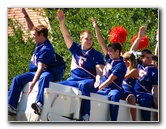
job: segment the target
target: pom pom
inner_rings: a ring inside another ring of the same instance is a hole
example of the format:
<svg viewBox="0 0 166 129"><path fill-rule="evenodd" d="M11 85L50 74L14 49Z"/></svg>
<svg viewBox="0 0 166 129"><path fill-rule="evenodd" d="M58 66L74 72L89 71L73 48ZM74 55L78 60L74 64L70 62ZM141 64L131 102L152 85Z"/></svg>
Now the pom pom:
<svg viewBox="0 0 166 129"><path fill-rule="evenodd" d="M139 46L138 45L138 50L141 50L148 47L149 44L149 40L147 36L144 36L141 40ZM135 40L138 36L138 34L132 38L131 46L133 44Z"/></svg>
<svg viewBox="0 0 166 129"><path fill-rule="evenodd" d="M122 26L119 26L112 28L110 32L110 42L114 43L117 42L121 44L122 44L126 41L127 33L126 29Z"/></svg>

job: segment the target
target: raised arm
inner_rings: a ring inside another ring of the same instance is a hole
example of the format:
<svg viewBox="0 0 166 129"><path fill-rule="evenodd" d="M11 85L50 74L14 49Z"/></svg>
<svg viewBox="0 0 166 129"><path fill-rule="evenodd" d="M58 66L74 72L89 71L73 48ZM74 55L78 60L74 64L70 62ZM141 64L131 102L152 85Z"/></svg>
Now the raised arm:
<svg viewBox="0 0 166 129"><path fill-rule="evenodd" d="M141 40L145 35L145 26L141 26L138 33L138 36L135 40L133 44L130 49L130 52L132 50L137 51L138 49L139 44Z"/></svg>
<svg viewBox="0 0 166 129"><path fill-rule="evenodd" d="M97 24L94 18L92 18L92 23L95 30L96 36L99 43L101 47L104 54L105 55L106 55L108 50L107 51L107 46L106 46L103 36L102 38L102 34L101 34Z"/></svg>
<svg viewBox="0 0 166 129"><path fill-rule="evenodd" d="M155 56L158 56L158 50L159 40L159 36L158 31L157 29L156 36L156 43L155 52Z"/></svg>
<svg viewBox="0 0 166 129"><path fill-rule="evenodd" d="M69 33L67 28L65 24L65 14L61 11L63 10L58 10L57 13L57 18L60 24L60 29L65 41L66 45L68 49L72 46L73 42L73 40Z"/></svg>
<svg viewBox="0 0 166 129"><path fill-rule="evenodd" d="M34 26L34 25L29 16L28 13L27 13L25 8L22 8L21 10L24 15L24 17L25 19L29 30L31 31Z"/></svg>

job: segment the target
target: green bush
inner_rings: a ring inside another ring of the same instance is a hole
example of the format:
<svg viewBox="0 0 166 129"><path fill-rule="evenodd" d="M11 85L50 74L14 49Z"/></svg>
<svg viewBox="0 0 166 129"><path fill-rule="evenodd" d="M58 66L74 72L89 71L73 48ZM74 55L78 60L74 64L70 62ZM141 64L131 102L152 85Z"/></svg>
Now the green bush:
<svg viewBox="0 0 166 129"><path fill-rule="evenodd" d="M29 69L29 65L32 54L33 54L34 44L31 38L30 38L25 42L23 38L23 33L21 29L22 27L18 22L17 20L15 21L11 19L8 19L8 27L9 25L12 29L14 33L13 35L8 36L8 89L10 85L13 77L17 75L21 74L28 71Z"/></svg>
<svg viewBox="0 0 166 129"><path fill-rule="evenodd" d="M91 30L94 36L94 43L93 47L101 52L102 51L99 45L95 36L94 27L93 29L91 19L93 16L96 20L103 36L107 44L110 43L109 39L109 35L110 29L116 26L123 25L126 29L128 34L126 42L124 44L124 51L129 51L132 37L136 35L141 25L146 25L146 35L148 36L150 43L148 49L154 52L155 44L156 44L155 37L156 31L158 27L159 22L158 17L159 12L158 8L64 8L62 9L65 13L66 19L66 24L72 37L75 41L79 43L79 36L81 31L85 29ZM8 37L8 87L10 86L12 78L17 75L23 73L27 71L29 67L29 63L33 52L34 46L32 39L28 39L26 42L22 39L23 35L20 24L19 27L15 28L15 24L19 22L14 23L10 18L8 26L12 27L14 31L14 35ZM49 20L51 27L52 31L49 36L55 48L56 52L63 56L67 64L67 67L64 79L68 78L70 74L71 55L65 44L59 27L59 23L56 16L56 12L59 8L45 8L46 14Z"/></svg>

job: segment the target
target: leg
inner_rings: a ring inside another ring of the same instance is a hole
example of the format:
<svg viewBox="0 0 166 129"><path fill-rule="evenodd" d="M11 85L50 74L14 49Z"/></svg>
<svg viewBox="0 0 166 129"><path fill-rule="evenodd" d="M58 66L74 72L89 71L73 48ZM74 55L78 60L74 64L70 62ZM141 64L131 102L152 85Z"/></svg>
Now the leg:
<svg viewBox="0 0 166 129"><path fill-rule="evenodd" d="M107 96L109 94L110 90L109 88L103 88L103 89L98 91L97 94L103 95Z"/></svg>
<svg viewBox="0 0 166 129"><path fill-rule="evenodd" d="M155 120L158 121L158 112L155 112ZM158 105L154 105L156 106L153 108L158 109Z"/></svg>
<svg viewBox="0 0 166 129"><path fill-rule="evenodd" d="M71 86L77 88L78 88L78 84L76 83L79 81L72 79L74 78L69 77L68 79L64 81L58 82L58 84L62 84L67 86Z"/></svg>
<svg viewBox="0 0 166 129"><path fill-rule="evenodd" d="M36 99L36 101L34 104L33 102L31 106L34 110L34 114L35 113L39 115L41 114L43 104L44 100L44 89L49 87L49 82L53 82L54 80L53 74L49 72L43 72L40 76L40 77L38 81L38 91Z"/></svg>
<svg viewBox="0 0 166 129"><path fill-rule="evenodd" d="M129 94L126 99L126 101L130 104L135 105L136 101L136 99L134 95L133 94ZM130 108L130 111L132 118L133 121L136 121L136 109L134 108Z"/></svg>
<svg viewBox="0 0 166 129"><path fill-rule="evenodd" d="M153 95L154 107L156 109L158 109L158 86L155 86L153 90L153 94L151 95ZM158 112L155 112L155 120L158 121Z"/></svg>
<svg viewBox="0 0 166 129"><path fill-rule="evenodd" d="M28 72L17 76L13 78L12 83L10 87L9 93L8 96L8 104L14 107L15 108L17 108L18 101L22 90L27 83L31 81L32 81L33 77L34 77L34 73L32 72Z"/></svg>
<svg viewBox="0 0 166 129"><path fill-rule="evenodd" d="M42 106L43 104L44 100L43 96L44 98L44 89L49 87L49 82L53 82L54 80L53 74L49 72L43 72L40 77L38 81L38 92L36 100L36 102L40 102L41 104Z"/></svg>
<svg viewBox="0 0 166 129"><path fill-rule="evenodd" d="M152 95L147 93L142 93L144 94L139 94L138 102L140 105L141 106L149 108L151 108L153 103L153 96ZM150 121L151 116L151 112L150 111L142 110L141 109L141 114L143 118L144 121Z"/></svg>
<svg viewBox="0 0 166 129"><path fill-rule="evenodd" d="M94 79L85 79L87 80L82 80L78 82L78 87L80 91L81 91L83 96L87 96L90 97L90 93L91 91L95 91L95 89L93 89L94 85ZM88 114L90 117L90 100L88 100L82 99L81 108L81 116L85 116L83 115Z"/></svg>
<svg viewBox="0 0 166 129"><path fill-rule="evenodd" d="M121 94L120 90L116 89L113 89L113 91L112 89L108 95L108 97L110 101L119 102L120 98L121 98ZM119 106L119 105L110 104L110 111L111 121L117 121Z"/></svg>

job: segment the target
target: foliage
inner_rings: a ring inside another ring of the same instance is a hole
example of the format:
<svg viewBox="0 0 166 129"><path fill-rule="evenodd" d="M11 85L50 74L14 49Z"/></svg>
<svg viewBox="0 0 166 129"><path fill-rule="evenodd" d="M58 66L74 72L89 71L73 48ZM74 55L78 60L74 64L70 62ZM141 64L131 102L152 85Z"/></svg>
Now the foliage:
<svg viewBox="0 0 166 129"><path fill-rule="evenodd" d="M109 34L112 27L119 26L123 26L127 31L128 35L126 41L123 45L125 51L129 50L133 36L137 34L140 26L146 25L146 34L149 39L150 44L148 49L154 52L155 44L156 44L155 37L156 31L158 28L158 8L64 8L62 9L65 13L66 19L66 24L69 31L72 37L75 41L79 43L79 35L82 30L87 29L91 30L94 36L94 42L93 47L101 52L102 51L96 39L94 29L92 25L91 18L93 17L97 22L103 36L106 42L106 44L110 44L110 39ZM8 77L10 84L11 80L14 76L27 71L31 54L32 54L33 50L32 39L25 42L22 38L21 28L14 28L14 24L10 24L15 31L13 36L8 36L9 53L8 51L9 57L8 56L9 61L8 68L9 70ZM64 78L65 79L70 76L70 71L71 55L65 44L65 43L59 28L59 24L56 16L56 12L59 8L45 8L46 14L49 20L51 27L51 32L49 35L57 53L63 56L67 64L67 69Z"/></svg>
<svg viewBox="0 0 166 129"><path fill-rule="evenodd" d="M17 20L15 21L11 19L8 19L8 26L12 28L14 32L13 35L8 36L8 88L11 83L12 78L17 75L27 72L29 68L29 65L30 59L32 55L34 47L34 45L32 45L32 39L29 38L26 42L24 41L23 37L23 33L21 29L22 27L18 22ZM17 23L17 28L16 26Z"/></svg>

